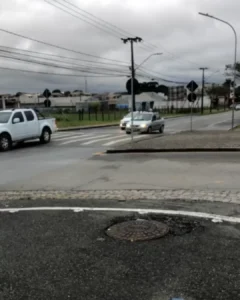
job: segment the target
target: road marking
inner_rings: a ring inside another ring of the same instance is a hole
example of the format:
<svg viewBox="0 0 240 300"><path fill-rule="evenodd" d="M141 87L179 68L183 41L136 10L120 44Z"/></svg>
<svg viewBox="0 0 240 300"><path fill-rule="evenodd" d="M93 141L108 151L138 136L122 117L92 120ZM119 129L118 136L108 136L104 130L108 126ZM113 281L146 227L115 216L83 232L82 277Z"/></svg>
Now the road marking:
<svg viewBox="0 0 240 300"><path fill-rule="evenodd" d="M103 156L107 154L104 152L97 152L92 155L99 156Z"/></svg>
<svg viewBox="0 0 240 300"><path fill-rule="evenodd" d="M104 146L109 146L122 142L126 141L130 141L131 139L131 137L127 137L129 138L119 139L120 140L109 142L102 145ZM143 138L145 137L140 135L138 136L134 136L134 140L136 139Z"/></svg>
<svg viewBox="0 0 240 300"><path fill-rule="evenodd" d="M83 138L80 137L76 139L70 139L66 142L60 143L60 145L65 145L73 143L80 141L89 140L94 138L96 137L92 134L90 135L84 135ZM105 137L109 136L109 134L107 135L102 135L97 137ZM87 136L89 137L86 137Z"/></svg>
<svg viewBox="0 0 240 300"><path fill-rule="evenodd" d="M83 145L88 145L92 144L96 142L103 141L103 140L118 139L122 137L123 136L116 137L110 136L112 137L103 138L99 138L92 141L87 142L80 144Z"/></svg>
<svg viewBox="0 0 240 300"><path fill-rule="evenodd" d="M230 120L228 119L224 120L223 120L219 122L210 124L210 125L203 127L204 129L205 127L210 128L215 127L215 126L220 124L223 123L227 122Z"/></svg>
<svg viewBox="0 0 240 300"><path fill-rule="evenodd" d="M226 221L224 222L236 223L240 223L240 218L236 217L226 216L207 213L187 211L172 210L154 209L150 209L128 208L94 207L26 207L24 208L4 208L0 209L0 212L5 213L3 212L14 213L22 212L45 211L65 211L82 212L86 211L107 212L123 212L145 214L161 214L177 216L183 216L200 218L209 219L216 223Z"/></svg>
<svg viewBox="0 0 240 300"><path fill-rule="evenodd" d="M64 140L68 139L72 137L77 137L85 135L82 133L80 134L75 135L77 134L70 134L67 136L62 136L64 137L58 136L60 137L54 137L53 135L53 140L56 141Z"/></svg>
<svg viewBox="0 0 240 300"><path fill-rule="evenodd" d="M59 132L57 133L53 133L53 136L59 137L57 136L67 136L67 135L72 133L67 132Z"/></svg>

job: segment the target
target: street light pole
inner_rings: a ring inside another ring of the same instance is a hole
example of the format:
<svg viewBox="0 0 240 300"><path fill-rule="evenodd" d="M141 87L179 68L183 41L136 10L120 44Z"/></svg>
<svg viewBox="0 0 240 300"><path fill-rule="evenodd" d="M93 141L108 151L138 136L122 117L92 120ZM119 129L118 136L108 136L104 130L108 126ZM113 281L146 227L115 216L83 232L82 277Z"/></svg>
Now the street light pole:
<svg viewBox="0 0 240 300"><path fill-rule="evenodd" d="M227 25L233 30L235 39L234 46L234 56L233 73L233 93L232 110L232 131L234 128L234 111L235 93L236 75L236 71L237 53L237 34L235 28L228 22L213 16L206 13L203 13L199 12L200 15L214 19L219 21Z"/></svg>
<svg viewBox="0 0 240 300"><path fill-rule="evenodd" d="M202 70L202 91L201 106L201 114L203 114L204 100L204 93L205 77L205 70L209 69L205 67L202 68L198 68L201 70Z"/></svg>
<svg viewBox="0 0 240 300"><path fill-rule="evenodd" d="M135 68L135 71L138 69L147 61L153 56L161 55L164 53L154 53L150 55L149 55L144 61Z"/></svg>

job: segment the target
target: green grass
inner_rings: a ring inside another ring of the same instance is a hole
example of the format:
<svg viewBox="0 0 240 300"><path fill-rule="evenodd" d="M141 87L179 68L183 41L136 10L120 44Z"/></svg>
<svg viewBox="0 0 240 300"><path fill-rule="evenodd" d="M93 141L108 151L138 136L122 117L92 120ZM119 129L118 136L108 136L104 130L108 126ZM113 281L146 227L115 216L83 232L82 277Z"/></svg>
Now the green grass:
<svg viewBox="0 0 240 300"><path fill-rule="evenodd" d="M82 126L100 125L107 124L115 124L120 122L120 120L128 113L125 111L117 111L114 113L115 112L104 113L103 116L101 112L98 112L97 117L95 113L91 113L90 116L88 113L84 113L83 118L83 120L79 119L79 115L76 113L66 113L60 114L56 113L52 113L48 115L47 116L55 118L57 123L58 128L64 128ZM167 114L161 114L161 116L165 118L170 117L178 117L186 115L189 115L186 113L178 113L170 114L165 113ZM220 109L222 110L212 110L212 113L209 112L209 110L204 110L204 115L213 114L224 112L224 110ZM199 112L195 113L193 114L195 115L199 115Z"/></svg>
<svg viewBox="0 0 240 300"><path fill-rule="evenodd" d="M235 127L234 130L239 131L240 131L240 125L239 125Z"/></svg>
<svg viewBox="0 0 240 300"><path fill-rule="evenodd" d="M209 115L214 114L221 113L229 111L229 110L227 107L225 110L223 109L216 110L218 109L212 109L211 113L209 109L208 110L204 110L203 114L205 115Z"/></svg>
<svg viewBox="0 0 240 300"><path fill-rule="evenodd" d="M83 121L81 118L79 121L79 115L77 114L52 114L48 115L56 119L56 121L58 128L73 127L78 126L99 125L104 124L119 123L122 118L126 115L126 112L120 111L114 114L113 112L109 113L103 113L105 114L98 113L97 117L96 118L96 114L91 114L85 113L83 116Z"/></svg>

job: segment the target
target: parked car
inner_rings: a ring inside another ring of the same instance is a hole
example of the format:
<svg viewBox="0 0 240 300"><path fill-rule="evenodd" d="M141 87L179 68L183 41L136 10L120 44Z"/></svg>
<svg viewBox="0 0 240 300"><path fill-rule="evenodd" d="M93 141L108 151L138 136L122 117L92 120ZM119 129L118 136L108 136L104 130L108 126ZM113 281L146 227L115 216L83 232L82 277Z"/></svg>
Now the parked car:
<svg viewBox="0 0 240 300"><path fill-rule="evenodd" d="M126 126L129 121L131 121L131 112L129 113L125 116L124 117L120 122L120 125L119 125L122 130L125 130ZM134 112L133 113L133 117L134 117L138 114L140 113L136 111Z"/></svg>
<svg viewBox="0 0 240 300"><path fill-rule="evenodd" d="M240 110L240 103L235 103L230 105L230 109L234 108L234 110Z"/></svg>
<svg viewBox="0 0 240 300"><path fill-rule="evenodd" d="M11 110L6 110L0 111L0 151L6 151L11 149L13 143L18 143L23 142L28 140L39 139L41 143L45 144L50 142L52 133L57 130L55 119L51 118L46 118L39 112L32 109L13 109Z"/></svg>
<svg viewBox="0 0 240 300"><path fill-rule="evenodd" d="M134 117L133 122L133 131L136 131L142 133L151 133L154 131L158 131L163 134L165 123L164 118L161 118L158 113L148 112L142 112L144 113L140 113ZM132 129L131 124L131 122L128 122L126 126L126 134L130 134Z"/></svg>

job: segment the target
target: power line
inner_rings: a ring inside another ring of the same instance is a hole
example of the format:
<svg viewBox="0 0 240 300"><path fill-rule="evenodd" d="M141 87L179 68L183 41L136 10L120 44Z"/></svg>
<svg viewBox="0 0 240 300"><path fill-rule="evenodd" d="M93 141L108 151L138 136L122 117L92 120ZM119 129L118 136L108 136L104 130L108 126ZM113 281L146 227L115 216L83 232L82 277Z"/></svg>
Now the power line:
<svg viewBox="0 0 240 300"><path fill-rule="evenodd" d="M67 10L63 9L65 8L60 7L55 4L52 3L47 0L43 0L47 3L67 13L72 16L81 20L109 34L119 39L121 35L119 33L115 33L112 29L107 28L105 29L93 23L89 22L89 21L82 18L73 14ZM57 0L52 0L66 8L71 10L75 13L79 14L80 13L70 8L63 4L58 2ZM153 49L148 47L148 51ZM142 47L145 51L146 49ZM101 26L103 26L102 23ZM94 22L96 22L95 20Z"/></svg>
<svg viewBox="0 0 240 300"><path fill-rule="evenodd" d="M105 65L121 66L125 67L124 65L115 63L105 62L96 61L88 60L84 60L79 58L73 57L69 57L60 55L52 54L41 52L29 50L19 48L15 47L16 48L12 47L4 46L0 45L1 48L9 49L11 50L23 52L39 54L42 55L55 57L62 58L70 60L74 60L91 63ZM128 66L128 64L126 61L126 66Z"/></svg>
<svg viewBox="0 0 240 300"><path fill-rule="evenodd" d="M4 32L8 34L23 38L35 42L49 46L63 50L79 54L83 55L100 59L109 61L118 62L126 64L126 62L118 60L111 59L105 58L90 54L74 50L70 49L60 46L56 45L46 42L38 40L33 38L27 37L23 35L12 32L11 31L0 28L0 31Z"/></svg>
<svg viewBox="0 0 240 300"><path fill-rule="evenodd" d="M91 22L80 17L75 15L61 7L60 7L55 4L54 4L47 0L45 0L43 1L65 12L72 16L77 18L97 28L105 32L114 36L115 37L120 38L120 35L117 36L117 35L110 31L108 31L105 29L93 23L91 23ZM53 1L59 4L68 9L70 9L76 13L78 13L79 15L79 13L70 8L63 4L55 0Z"/></svg>
<svg viewBox="0 0 240 300"><path fill-rule="evenodd" d="M161 77L162 76L164 76L164 74L158 73L156 72L152 72L150 73L142 70L140 71L144 74L138 74L138 76L140 76L148 78L153 78L153 77L159 80L166 82L172 83L187 84L187 82L181 82L176 79L175 81L172 79L165 78ZM161 75L159 76L159 74Z"/></svg>
<svg viewBox="0 0 240 300"><path fill-rule="evenodd" d="M121 77L125 77L125 75L111 75L107 76L105 75L89 75L67 74L55 73L47 72L35 71L19 69L12 68L0 67L0 69L5 70L15 71L24 72L39 74L46 75L64 76L67 77L87 77L102 78Z"/></svg>
<svg viewBox="0 0 240 300"><path fill-rule="evenodd" d="M127 36L132 35L130 36L134 36L134 35L109 22L106 21L94 15L74 4L66 0L60 0L63 2L75 8L75 9L68 7L70 6L65 5L57 0L51 0L59 4L68 9L72 9L71 10L85 18L86 18L105 28L106 28L115 34L118 34L118 37L123 35ZM157 48L156 46L146 42L144 46L152 50L153 48ZM88 23L89 23L88 21L81 19L82 20ZM49 1L45 0L44 1L49 3L50 5ZM94 26L96 25L94 25L90 23L90 24ZM62 8L57 7L60 9Z"/></svg>
<svg viewBox="0 0 240 300"><path fill-rule="evenodd" d="M24 56L32 58L36 58L42 60L47 60L53 62L59 62L63 64L66 64L71 66L75 66L86 67L88 71L89 70L92 68L95 70L95 69L111 71L124 71L124 70L108 68L104 67L94 66L85 65L81 64L77 64L72 62L68 62L56 59L43 57L36 56L34 55L26 54L15 52L5 50L1 50L0 48L0 53L2 52L11 54L12 55L17 55ZM120 67L124 67L126 66L122 66Z"/></svg>
<svg viewBox="0 0 240 300"><path fill-rule="evenodd" d="M0 55L0 57L11 59L19 61L22 61L31 63L45 66L57 68L70 70L75 71L76 71L80 72L85 73L102 74L104 73L102 73L94 72L82 70L80 70L76 68L70 68L57 65L53 64L43 63L45 62L40 62L32 60L23 59L15 57ZM106 75L119 75L119 74L111 73L107 73L109 74L103 74ZM124 75L125 74L121 74L120 75Z"/></svg>

